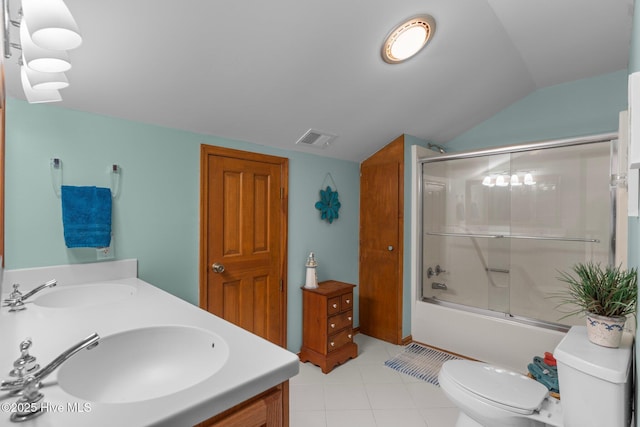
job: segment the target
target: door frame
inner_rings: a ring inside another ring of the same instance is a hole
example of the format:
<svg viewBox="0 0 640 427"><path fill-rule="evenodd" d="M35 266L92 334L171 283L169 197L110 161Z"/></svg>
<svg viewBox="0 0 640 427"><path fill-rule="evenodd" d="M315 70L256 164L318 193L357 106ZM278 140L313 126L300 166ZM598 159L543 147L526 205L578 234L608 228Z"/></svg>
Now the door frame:
<svg viewBox="0 0 640 427"><path fill-rule="evenodd" d="M207 311L208 291L207 287L208 253L206 233L209 228L209 216L207 198L209 188L208 179L209 173L208 156L212 155L250 161L254 161L279 165L281 174L280 205L280 244L281 249L279 263L281 283L280 295L281 321L281 333L282 341L280 345L286 348L287 342L287 290L288 230L288 158L238 150L205 144L201 144L200 157L200 214L199 237L199 307Z"/></svg>

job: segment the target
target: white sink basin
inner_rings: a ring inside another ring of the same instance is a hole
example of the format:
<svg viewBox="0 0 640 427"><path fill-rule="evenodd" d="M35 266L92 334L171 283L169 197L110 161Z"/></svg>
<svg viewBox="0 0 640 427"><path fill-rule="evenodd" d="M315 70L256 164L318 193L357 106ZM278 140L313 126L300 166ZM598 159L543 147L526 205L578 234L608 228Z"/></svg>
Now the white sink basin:
<svg viewBox="0 0 640 427"><path fill-rule="evenodd" d="M66 308L87 306L117 302L123 300L136 294L137 288L134 286L124 284L98 283L97 284L65 286L53 288L46 290L34 300L34 304L39 306L51 308Z"/></svg>
<svg viewBox="0 0 640 427"><path fill-rule="evenodd" d="M98 346L90 350L82 350L59 367L58 382L61 388L75 397L89 401L104 403L128 403L152 399L172 394L191 387L203 381L213 375L224 366L229 356L229 348L222 338L210 332L193 327L183 326L159 326L146 328L135 329L101 338Z"/></svg>

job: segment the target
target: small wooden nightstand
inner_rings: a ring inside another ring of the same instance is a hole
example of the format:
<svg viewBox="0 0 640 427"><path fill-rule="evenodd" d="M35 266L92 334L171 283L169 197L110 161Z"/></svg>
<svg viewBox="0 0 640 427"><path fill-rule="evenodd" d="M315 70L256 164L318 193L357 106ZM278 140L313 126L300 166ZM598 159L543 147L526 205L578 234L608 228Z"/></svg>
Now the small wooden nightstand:
<svg viewBox="0 0 640 427"><path fill-rule="evenodd" d="M353 341L353 289L355 285L331 280L319 283L319 287L315 289L303 288L303 343L299 357L302 362L310 361L321 368L323 373L328 373L337 365L344 363L349 359L357 357L357 345Z"/></svg>

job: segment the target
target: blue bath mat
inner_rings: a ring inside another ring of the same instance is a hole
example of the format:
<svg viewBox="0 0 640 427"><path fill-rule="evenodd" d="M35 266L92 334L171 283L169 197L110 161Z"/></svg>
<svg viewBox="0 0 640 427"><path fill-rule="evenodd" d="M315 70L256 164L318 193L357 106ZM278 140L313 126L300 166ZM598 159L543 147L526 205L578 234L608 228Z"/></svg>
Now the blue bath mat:
<svg viewBox="0 0 640 427"><path fill-rule="evenodd" d="M435 385L439 387L438 376L441 367L444 362L450 360L457 360L462 358L447 353L415 343L411 343L405 347L403 351L393 358L386 361L385 365L397 371L417 378Z"/></svg>

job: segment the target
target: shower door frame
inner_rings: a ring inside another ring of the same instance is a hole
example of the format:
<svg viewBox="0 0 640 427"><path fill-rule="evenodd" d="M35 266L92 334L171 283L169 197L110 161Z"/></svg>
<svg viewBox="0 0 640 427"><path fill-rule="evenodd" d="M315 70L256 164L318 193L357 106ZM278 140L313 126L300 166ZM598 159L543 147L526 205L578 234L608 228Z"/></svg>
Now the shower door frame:
<svg viewBox="0 0 640 427"><path fill-rule="evenodd" d="M511 321L549 329L564 332L571 328L567 325L500 312L436 299L429 297L423 297L423 278L424 266L423 249L425 232L424 231L423 202L423 164L490 156L500 154L510 154L537 150L618 141L618 148L610 150L610 166L611 180L619 181L621 177L626 177L626 171L618 171L618 156L620 140L618 132L613 132L595 135L534 142L475 150L464 151L456 153L417 158L420 173L416 174L417 198L419 202L417 208L420 243L417 247L417 267L416 277L419 281L419 286L416 286L416 300L497 318L506 319ZM609 248L609 264L615 263L617 213L616 209L617 195L617 186L610 185L611 220L609 226L608 244ZM505 237L512 238L504 235L476 235L480 237L499 238ZM562 238L562 240L585 241L592 241L592 239L584 239ZM534 236L514 236L514 238L537 238ZM540 237L540 239L555 240L555 238Z"/></svg>

